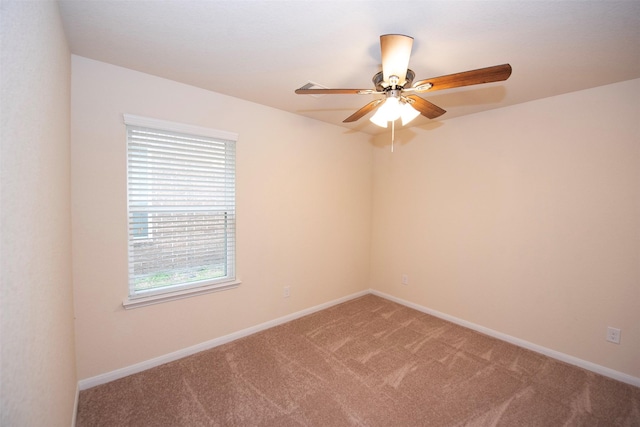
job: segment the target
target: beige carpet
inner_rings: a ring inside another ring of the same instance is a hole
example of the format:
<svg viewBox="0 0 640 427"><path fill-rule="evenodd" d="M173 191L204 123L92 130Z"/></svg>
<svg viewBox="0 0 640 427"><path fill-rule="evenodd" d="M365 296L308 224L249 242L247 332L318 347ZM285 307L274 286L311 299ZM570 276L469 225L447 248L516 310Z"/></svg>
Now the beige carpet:
<svg viewBox="0 0 640 427"><path fill-rule="evenodd" d="M210 350L81 392L77 417L77 426L640 426L640 388L618 382L483 335L372 295L368 295Z"/></svg>

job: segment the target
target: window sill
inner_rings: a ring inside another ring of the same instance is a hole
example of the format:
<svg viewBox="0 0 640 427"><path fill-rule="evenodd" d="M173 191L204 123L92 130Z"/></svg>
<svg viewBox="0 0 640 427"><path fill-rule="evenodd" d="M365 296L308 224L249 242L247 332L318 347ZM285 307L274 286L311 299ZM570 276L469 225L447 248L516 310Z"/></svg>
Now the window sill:
<svg viewBox="0 0 640 427"><path fill-rule="evenodd" d="M242 282L238 280L230 282L220 283L188 289L178 291L139 297L129 298L125 299L122 304L125 309L130 309L142 307L195 296L215 292L237 288Z"/></svg>

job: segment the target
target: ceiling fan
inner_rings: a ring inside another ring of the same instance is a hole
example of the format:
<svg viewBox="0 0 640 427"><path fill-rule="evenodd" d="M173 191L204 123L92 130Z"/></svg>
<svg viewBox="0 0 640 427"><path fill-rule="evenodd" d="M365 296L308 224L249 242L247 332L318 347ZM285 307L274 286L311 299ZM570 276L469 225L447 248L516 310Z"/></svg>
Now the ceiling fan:
<svg viewBox="0 0 640 427"><path fill-rule="evenodd" d="M420 114L430 119L436 118L444 114L445 110L417 95L425 92L507 80L512 72L511 66L506 64L473 70L426 79L414 82L415 74L408 66L413 42L413 38L405 35L395 34L380 35L382 71L375 74L372 80L376 89L337 89L299 88L294 92L298 94L334 94L383 95L385 97L376 99L367 104L345 119L344 123L356 121L377 108L377 112L369 119L377 125L386 128L389 121L393 123L400 118L404 126Z"/></svg>

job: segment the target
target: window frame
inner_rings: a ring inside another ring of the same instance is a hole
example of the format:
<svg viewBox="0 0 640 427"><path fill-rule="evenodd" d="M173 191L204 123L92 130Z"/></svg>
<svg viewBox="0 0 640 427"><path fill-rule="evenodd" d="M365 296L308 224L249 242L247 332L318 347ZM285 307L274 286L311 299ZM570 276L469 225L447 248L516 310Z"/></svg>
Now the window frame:
<svg viewBox="0 0 640 427"><path fill-rule="evenodd" d="M125 309L135 308L159 303L238 287L242 282L237 279L236 268L236 254L234 253L232 259L232 265L228 265L228 260L224 263L231 272L230 277L223 279L211 279L164 286L147 290L134 291L130 283L130 277L129 273L131 257L127 255L127 279L128 297L122 302ZM127 204L126 208L127 218L127 254L129 254L131 241L146 239L153 237L147 223L147 236L135 236L129 234L129 217L130 211L129 188L129 126L148 128L163 131L174 132L199 137L205 137L237 143L239 134L208 128L127 114L123 114L125 127L126 157L125 161L127 166L126 185ZM234 239L234 248L238 240Z"/></svg>

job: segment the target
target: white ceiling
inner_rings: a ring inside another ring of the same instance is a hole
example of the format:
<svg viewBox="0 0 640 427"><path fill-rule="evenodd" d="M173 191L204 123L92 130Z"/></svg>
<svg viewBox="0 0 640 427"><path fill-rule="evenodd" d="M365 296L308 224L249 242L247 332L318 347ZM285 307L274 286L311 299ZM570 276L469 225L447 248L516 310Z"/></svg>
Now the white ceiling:
<svg viewBox="0 0 640 427"><path fill-rule="evenodd" d="M367 116L352 124L343 124L342 120L373 99L374 95L295 95L294 90L311 81L330 88L374 88L370 78L381 69L379 39L382 34L401 33L415 38L409 67L416 73L416 80L507 63L512 64L513 72L508 81L422 94L425 98L448 111L440 120L640 77L640 1L438 1L416 0L411 1L243 0L100 1L62 0L60 8L72 53L192 85L352 129L374 134L385 130L369 123ZM411 125L425 125L429 119L421 117Z"/></svg>

